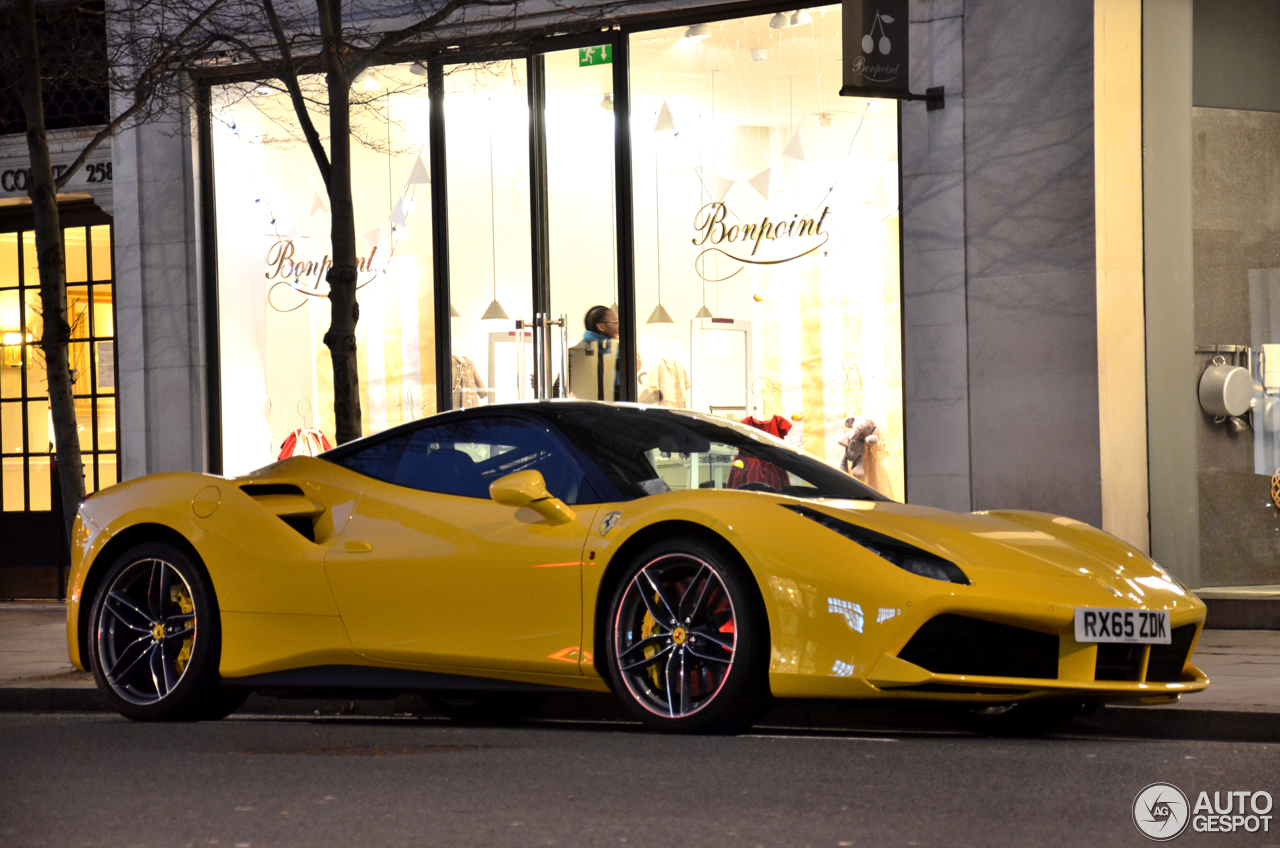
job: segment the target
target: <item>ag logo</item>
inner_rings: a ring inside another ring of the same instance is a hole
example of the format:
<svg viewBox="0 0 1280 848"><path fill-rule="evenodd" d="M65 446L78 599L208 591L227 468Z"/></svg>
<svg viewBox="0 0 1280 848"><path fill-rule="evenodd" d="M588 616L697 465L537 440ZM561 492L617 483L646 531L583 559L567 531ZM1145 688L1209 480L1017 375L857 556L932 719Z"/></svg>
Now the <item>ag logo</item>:
<svg viewBox="0 0 1280 848"><path fill-rule="evenodd" d="M1185 830L1189 821L1189 806L1185 794L1176 786L1166 783L1152 783L1139 792L1134 801L1132 814L1135 825L1148 838L1157 841L1173 840Z"/></svg>
<svg viewBox="0 0 1280 848"><path fill-rule="evenodd" d="M599 532L602 537L607 535L616 524L621 517L621 512L614 511L607 514L602 520L599 528Z"/></svg>

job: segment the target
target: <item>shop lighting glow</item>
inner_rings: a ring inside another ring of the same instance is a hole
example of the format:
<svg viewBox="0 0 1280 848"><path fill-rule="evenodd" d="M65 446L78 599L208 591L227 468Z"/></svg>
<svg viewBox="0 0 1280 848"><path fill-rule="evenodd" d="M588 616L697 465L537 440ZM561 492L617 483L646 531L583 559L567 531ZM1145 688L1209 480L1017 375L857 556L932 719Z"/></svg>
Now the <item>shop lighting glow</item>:
<svg viewBox="0 0 1280 848"><path fill-rule="evenodd" d="M704 40L710 37L710 31L708 26L702 22L689 27L685 33L684 37L687 41L696 42Z"/></svg>

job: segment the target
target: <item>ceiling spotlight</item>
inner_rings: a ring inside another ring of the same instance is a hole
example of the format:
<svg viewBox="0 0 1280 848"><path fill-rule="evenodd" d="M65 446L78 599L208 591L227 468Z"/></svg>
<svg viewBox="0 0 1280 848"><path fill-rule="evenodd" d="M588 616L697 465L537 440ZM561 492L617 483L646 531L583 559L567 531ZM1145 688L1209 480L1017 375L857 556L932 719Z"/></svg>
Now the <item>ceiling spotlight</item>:
<svg viewBox="0 0 1280 848"><path fill-rule="evenodd" d="M770 20L770 27L774 29L782 29L788 27L790 24L790 19L784 12L777 12Z"/></svg>
<svg viewBox="0 0 1280 848"><path fill-rule="evenodd" d="M750 50L751 61L757 63L766 61L768 57L768 50L764 47L755 47Z"/></svg>
<svg viewBox="0 0 1280 848"><path fill-rule="evenodd" d="M364 76L362 84L362 89L367 92L375 91L381 88L380 82L371 74Z"/></svg>
<svg viewBox="0 0 1280 848"><path fill-rule="evenodd" d="M612 93L607 93L600 100L599 104L602 109L612 112L614 108L614 98Z"/></svg>
<svg viewBox="0 0 1280 848"><path fill-rule="evenodd" d="M684 36L685 39L692 41L700 41L709 37L711 33L708 26L704 23L698 23L688 28Z"/></svg>
<svg viewBox="0 0 1280 848"><path fill-rule="evenodd" d="M269 95L274 91L271 87L264 84L257 86L254 90L254 94L261 96Z"/></svg>
<svg viewBox="0 0 1280 848"><path fill-rule="evenodd" d="M428 73L428 68L420 62L415 62L410 67L410 72L418 76L426 76Z"/></svg>
<svg viewBox="0 0 1280 848"><path fill-rule="evenodd" d="M804 9L800 9L793 13L790 19L790 26L800 26L812 23L812 19L810 13Z"/></svg>

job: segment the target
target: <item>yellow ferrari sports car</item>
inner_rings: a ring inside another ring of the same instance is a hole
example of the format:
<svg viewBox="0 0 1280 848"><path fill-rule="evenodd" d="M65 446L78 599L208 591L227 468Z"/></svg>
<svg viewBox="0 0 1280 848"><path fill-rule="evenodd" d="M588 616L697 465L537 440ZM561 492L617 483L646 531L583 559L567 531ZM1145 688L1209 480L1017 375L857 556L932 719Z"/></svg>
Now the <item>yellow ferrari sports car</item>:
<svg viewBox="0 0 1280 848"><path fill-rule="evenodd" d="M761 431L690 411L630 405L553 401L446 412L338 447L317 457L292 457L236 479L189 473L160 474L116 485L85 500L76 519L67 626L70 655L120 713L138 720L220 718L252 692L428 693L452 715L514 715L534 709L548 693L566 690L613 691L631 715L663 731L715 732L746 727L776 698L923 699L949 703L982 730L1033 729L1092 702L1165 702L1209 684L1190 659L1206 614L1204 605L1160 566L1117 538L1073 519L1017 510L958 514L890 501L850 476Z"/></svg>

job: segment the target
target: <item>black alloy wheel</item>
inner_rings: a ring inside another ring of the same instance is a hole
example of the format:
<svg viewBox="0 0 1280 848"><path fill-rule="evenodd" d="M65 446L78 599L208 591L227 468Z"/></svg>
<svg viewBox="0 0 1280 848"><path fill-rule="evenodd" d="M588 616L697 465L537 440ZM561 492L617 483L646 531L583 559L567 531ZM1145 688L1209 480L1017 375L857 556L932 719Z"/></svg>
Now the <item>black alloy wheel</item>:
<svg viewBox="0 0 1280 848"><path fill-rule="evenodd" d="M667 732L730 733L750 727L771 705L768 687L769 633L766 613L753 577L734 553L696 537L677 537L646 548L623 576L610 604L606 645L608 675L627 712L650 726Z"/></svg>
<svg viewBox="0 0 1280 848"><path fill-rule="evenodd" d="M129 719L140 721L192 720L221 717L240 705L218 688L218 666L220 655L220 622L212 585L202 564L188 553L168 543L144 542L125 553L109 567L92 606L89 623L89 661L97 686L112 708Z"/></svg>

